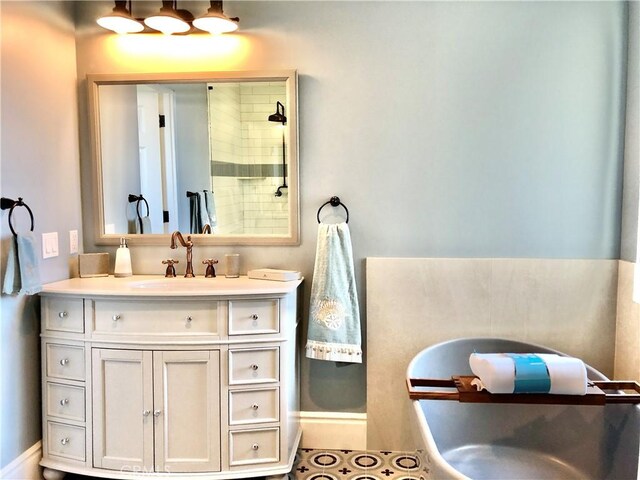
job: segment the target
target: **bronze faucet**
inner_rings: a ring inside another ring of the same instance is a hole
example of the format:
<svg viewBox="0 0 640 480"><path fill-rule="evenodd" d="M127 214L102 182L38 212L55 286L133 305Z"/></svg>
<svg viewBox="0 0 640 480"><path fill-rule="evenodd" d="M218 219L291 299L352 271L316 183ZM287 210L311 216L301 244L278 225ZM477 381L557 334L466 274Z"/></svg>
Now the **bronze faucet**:
<svg viewBox="0 0 640 480"><path fill-rule="evenodd" d="M182 235L179 231L174 231L171 236L171 240L170 249L176 249L177 247L176 239L178 239L181 245L186 248L187 252L186 257L186 271L184 277L187 278L191 278L195 277L193 271L192 258L193 254L192 253L193 243L190 235L187 236L187 240L185 241Z"/></svg>

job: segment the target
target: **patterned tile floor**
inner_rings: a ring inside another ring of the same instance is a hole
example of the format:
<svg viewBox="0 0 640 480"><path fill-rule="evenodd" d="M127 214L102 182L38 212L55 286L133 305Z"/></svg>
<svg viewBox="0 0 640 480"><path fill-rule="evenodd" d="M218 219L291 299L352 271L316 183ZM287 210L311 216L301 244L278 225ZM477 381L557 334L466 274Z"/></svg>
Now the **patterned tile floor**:
<svg viewBox="0 0 640 480"><path fill-rule="evenodd" d="M379 451L365 451L308 449L300 449L293 469L289 475L289 480L420 480L420 467L418 459L412 454L406 454L401 452Z"/></svg>
<svg viewBox="0 0 640 480"><path fill-rule="evenodd" d="M298 449L293 469L286 477L287 480L422 480L419 462L413 454L407 454L399 452L378 451L329 450L323 449ZM68 474L64 480L95 480L95 478L72 474ZM264 480L260 478L252 480Z"/></svg>

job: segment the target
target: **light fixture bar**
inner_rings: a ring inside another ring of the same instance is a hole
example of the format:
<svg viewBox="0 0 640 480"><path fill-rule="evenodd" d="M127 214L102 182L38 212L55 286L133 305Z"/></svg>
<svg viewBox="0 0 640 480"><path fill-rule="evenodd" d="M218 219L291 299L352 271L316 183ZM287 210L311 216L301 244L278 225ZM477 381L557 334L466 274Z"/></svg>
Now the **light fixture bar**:
<svg viewBox="0 0 640 480"><path fill-rule="evenodd" d="M239 17L227 17L223 12L223 2L219 0L211 0L209 9L205 14L195 19L191 13L187 10L177 8L177 0L162 0L162 6L157 14L148 17L144 19L137 19L131 16L131 0L114 0L115 6L111 13L98 18L96 22L102 27L120 34L144 32L146 26L153 30L161 32L167 35L182 33L194 33L194 28L212 34L221 34L233 32L238 30Z"/></svg>

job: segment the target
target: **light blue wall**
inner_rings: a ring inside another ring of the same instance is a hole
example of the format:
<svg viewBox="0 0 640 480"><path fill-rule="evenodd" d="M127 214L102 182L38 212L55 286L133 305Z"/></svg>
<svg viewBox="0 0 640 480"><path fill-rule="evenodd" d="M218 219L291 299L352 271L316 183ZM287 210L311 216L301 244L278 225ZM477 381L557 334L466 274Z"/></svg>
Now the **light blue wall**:
<svg viewBox="0 0 640 480"><path fill-rule="evenodd" d="M42 2L4 2L0 3L2 40L1 65L1 186L2 196L13 198L22 196L34 213L38 250L42 233L58 231L60 256L41 261L41 277L44 283L67 278L74 259L69 254L69 229L82 231L81 218L76 84L75 43L71 3L46 1ZM0 468L5 466L41 439L40 376L40 302L37 296L9 296L3 294L0 298L1 307L0 336ZM2 253L0 275L4 277L8 247L11 237L7 221L8 211L0 213L0 230ZM13 219L18 230L29 226L24 211L14 210Z"/></svg>
<svg viewBox="0 0 640 480"><path fill-rule="evenodd" d="M350 221L361 305L365 306L364 259L369 256L460 257L619 258L626 63L627 5L621 2L239 2L225 2L225 12L241 18L241 35L247 46L232 63L235 70L297 68L299 75L301 242L299 247L233 247L242 255L244 269L266 266L301 270L306 277L305 306L310 290L317 232L316 210L333 195L339 195L351 210ZM339 367L329 362L304 361L302 367L302 406L303 410L363 411L366 403L365 366ZM78 75L99 71L124 71L123 62L108 57L102 32L90 29L97 8L109 8L109 2L79 4ZM139 273L162 273L158 261L174 253L166 246L132 248L134 270ZM189 70L182 54L165 51L161 62L164 69ZM232 248L196 247L195 258L219 257ZM137 71L157 70L158 66L136 62L135 52L128 52L127 64ZM94 245L88 212L85 236L90 249L108 249ZM195 13L206 10L206 2L180 2ZM217 68L216 52L206 53L206 65ZM87 143L81 144L84 169L89 163Z"/></svg>
<svg viewBox="0 0 640 480"><path fill-rule="evenodd" d="M301 68L302 169L307 185L320 178L325 191L342 193L353 213L354 242L367 247L367 254L391 256L617 258L619 250L620 193L626 49L625 5L621 3L525 2L382 3L324 9L317 3L293 8L306 10L307 23L292 25L291 37L312 36ZM315 67L316 60L330 57L331 72ZM321 198L311 198L303 183L302 194L316 205ZM387 22L400 27L391 31L380 28Z"/></svg>

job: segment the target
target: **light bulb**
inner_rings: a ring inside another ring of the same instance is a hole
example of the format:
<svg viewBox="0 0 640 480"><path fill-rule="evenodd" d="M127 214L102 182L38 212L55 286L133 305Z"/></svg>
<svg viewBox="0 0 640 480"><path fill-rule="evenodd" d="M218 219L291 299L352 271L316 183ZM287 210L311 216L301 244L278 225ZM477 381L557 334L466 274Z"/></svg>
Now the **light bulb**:
<svg viewBox="0 0 640 480"><path fill-rule="evenodd" d="M145 28L142 24L134 19L126 12L121 12L115 11L110 14L99 18L95 21L102 27L113 31L119 34L134 33L140 32Z"/></svg>
<svg viewBox="0 0 640 480"><path fill-rule="evenodd" d="M163 15L157 15L145 19L144 22L148 27L161 32L166 35L170 35L176 33L182 33L189 30L189 24L177 18Z"/></svg>
<svg viewBox="0 0 640 480"><path fill-rule="evenodd" d="M220 16L209 14L205 15L205 16L198 18L193 21L193 25L200 30L206 31L212 34L218 34L229 33L238 30L238 24L224 16Z"/></svg>

